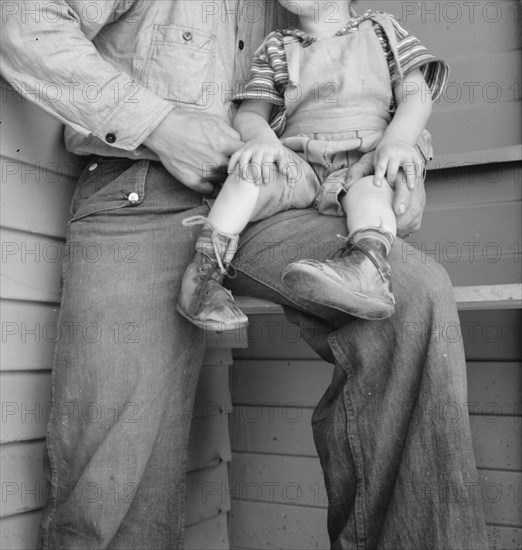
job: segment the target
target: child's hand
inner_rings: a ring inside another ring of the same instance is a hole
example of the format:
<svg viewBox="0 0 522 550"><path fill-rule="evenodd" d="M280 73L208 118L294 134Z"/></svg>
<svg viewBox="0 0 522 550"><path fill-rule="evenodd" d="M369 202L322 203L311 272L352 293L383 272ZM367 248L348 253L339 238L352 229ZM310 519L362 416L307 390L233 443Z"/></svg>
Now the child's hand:
<svg viewBox="0 0 522 550"><path fill-rule="evenodd" d="M263 137L254 139L248 142L231 156L228 166L229 173L237 169L241 177L249 180L259 185L268 183L274 179L274 169L277 166L281 172L292 161L288 151L277 138L267 138Z"/></svg>
<svg viewBox="0 0 522 550"><path fill-rule="evenodd" d="M416 148L405 141L387 141L383 140L379 144L376 149L374 157L375 179L375 186L381 186L387 180L388 184L393 187L399 173L400 168L402 168L406 177L406 181L408 189L413 190L415 187L416 174L423 169L423 163Z"/></svg>

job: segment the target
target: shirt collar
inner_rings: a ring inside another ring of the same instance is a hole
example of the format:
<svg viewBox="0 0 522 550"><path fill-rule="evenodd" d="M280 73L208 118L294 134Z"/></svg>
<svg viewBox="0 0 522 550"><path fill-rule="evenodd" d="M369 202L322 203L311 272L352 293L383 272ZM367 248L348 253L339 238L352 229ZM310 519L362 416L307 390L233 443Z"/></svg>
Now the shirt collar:
<svg viewBox="0 0 522 550"><path fill-rule="evenodd" d="M368 8L363 14L352 18L340 29L332 36L343 36L355 28L356 28L365 20L372 18L376 12ZM293 27L292 28L279 30L282 36L293 36L302 42L303 47L306 47L321 39L320 38L312 36L297 28Z"/></svg>

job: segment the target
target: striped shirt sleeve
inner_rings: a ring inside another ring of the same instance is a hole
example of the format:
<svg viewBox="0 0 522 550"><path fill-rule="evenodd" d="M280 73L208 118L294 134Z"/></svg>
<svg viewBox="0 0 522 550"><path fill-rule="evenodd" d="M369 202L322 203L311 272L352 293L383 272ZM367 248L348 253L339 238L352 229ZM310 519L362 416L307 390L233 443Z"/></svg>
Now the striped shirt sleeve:
<svg viewBox="0 0 522 550"><path fill-rule="evenodd" d="M394 29L397 43L398 59L403 76L406 75L411 71L416 68L420 69L432 94L433 101L438 99L447 83L449 75L449 67L443 60L436 57L414 36L404 29L394 17L390 16L391 23ZM395 60L393 56L389 56L388 58L393 86L400 82L400 73L397 69Z"/></svg>
<svg viewBox="0 0 522 550"><path fill-rule="evenodd" d="M288 83L288 73L286 57L281 34L275 31L267 36L254 55L249 78L243 89L232 97L233 101L239 101L247 99L254 100L263 100L273 104L269 124L279 137L284 130L286 123L286 116L284 96L284 91Z"/></svg>
<svg viewBox="0 0 522 550"><path fill-rule="evenodd" d="M280 36L277 32L272 32L266 38L254 55L248 80L243 89L234 95L232 99L236 101L247 99L260 100L264 100L277 105L284 105L284 89L288 81L286 57Z"/></svg>

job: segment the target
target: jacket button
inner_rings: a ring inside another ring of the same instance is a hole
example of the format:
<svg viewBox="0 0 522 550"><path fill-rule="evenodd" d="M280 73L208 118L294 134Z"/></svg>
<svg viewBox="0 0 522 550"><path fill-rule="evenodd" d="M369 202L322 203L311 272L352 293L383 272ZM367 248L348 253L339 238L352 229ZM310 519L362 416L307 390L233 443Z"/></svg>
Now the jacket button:
<svg viewBox="0 0 522 550"><path fill-rule="evenodd" d="M133 192L128 195L128 201L132 204L137 204L139 201L139 195L135 192Z"/></svg>
<svg viewBox="0 0 522 550"><path fill-rule="evenodd" d="M239 40L238 45L239 50L243 50L245 45L243 40Z"/></svg>
<svg viewBox="0 0 522 550"><path fill-rule="evenodd" d="M116 136L112 133L108 133L105 138L107 143L113 144L116 140Z"/></svg>
<svg viewBox="0 0 522 550"><path fill-rule="evenodd" d="M95 170L97 167L98 166L97 163L93 163L93 164L89 166L88 170L91 172Z"/></svg>
<svg viewBox="0 0 522 550"><path fill-rule="evenodd" d="M185 41L189 41L192 40L193 36L191 32L187 31L186 31L184 32L183 32L182 36Z"/></svg>

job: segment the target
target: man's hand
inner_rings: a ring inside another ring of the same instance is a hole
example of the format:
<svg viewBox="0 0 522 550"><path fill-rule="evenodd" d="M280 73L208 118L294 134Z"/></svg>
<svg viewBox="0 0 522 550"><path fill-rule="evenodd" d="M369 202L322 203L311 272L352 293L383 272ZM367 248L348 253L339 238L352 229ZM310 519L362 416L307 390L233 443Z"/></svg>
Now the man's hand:
<svg viewBox="0 0 522 550"><path fill-rule="evenodd" d="M419 230L421 226L422 217L426 202L426 198L424 186L424 164L419 154L412 167L412 171L414 175L414 182L413 189L409 188L407 176L402 169L399 170L396 180L391 184L395 191L394 194L393 207L397 220L397 231L399 236L405 236L410 234ZM374 152L369 152L362 156L360 160L349 168L346 181L347 189L352 182L374 173ZM411 174L407 174L410 175L410 182L412 181Z"/></svg>
<svg viewBox="0 0 522 550"><path fill-rule="evenodd" d="M424 183L424 179L422 175L422 169L420 174L416 176L413 191L408 187L406 173L401 169L394 184L395 193L394 194L393 208L396 215L397 229L398 235L402 237L406 236L419 230L421 226L422 217L426 203L426 197Z"/></svg>
<svg viewBox="0 0 522 550"><path fill-rule="evenodd" d="M243 145L237 132L220 118L211 115L173 110L169 114L145 140L143 144L155 152L166 169L186 186L203 194L211 194L215 187L209 180L210 174L227 165L230 156Z"/></svg>

